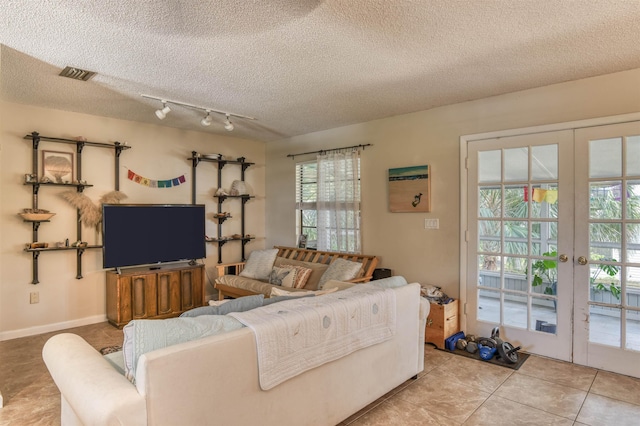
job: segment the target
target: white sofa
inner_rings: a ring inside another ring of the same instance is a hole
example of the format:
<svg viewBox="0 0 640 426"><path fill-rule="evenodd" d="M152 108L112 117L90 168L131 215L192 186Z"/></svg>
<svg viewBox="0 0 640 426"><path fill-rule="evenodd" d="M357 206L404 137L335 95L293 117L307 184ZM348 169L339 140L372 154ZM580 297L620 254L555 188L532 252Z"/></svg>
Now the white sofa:
<svg viewBox="0 0 640 426"><path fill-rule="evenodd" d="M43 348L43 358L62 396L62 425L297 425L335 425L423 370L424 356L424 334L429 305L420 295L420 284L414 283L394 288L396 303L396 333L390 340L362 349L303 373L265 391L260 388L255 337L249 327L168 347L144 354L139 359L134 386L97 351L76 334L60 334L49 339Z"/></svg>

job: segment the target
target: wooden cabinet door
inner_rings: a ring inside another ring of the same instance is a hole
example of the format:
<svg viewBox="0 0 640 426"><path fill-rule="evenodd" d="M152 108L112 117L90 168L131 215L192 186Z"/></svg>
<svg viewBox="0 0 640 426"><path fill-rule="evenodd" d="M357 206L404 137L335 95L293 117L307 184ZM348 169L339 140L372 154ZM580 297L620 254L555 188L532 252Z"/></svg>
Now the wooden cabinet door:
<svg viewBox="0 0 640 426"><path fill-rule="evenodd" d="M156 274L143 274L139 275L133 275L130 277L131 285L131 300L130 304L132 311L132 319L143 319L155 317L157 314L157 304L156 300L157 288L157 278Z"/></svg>
<svg viewBox="0 0 640 426"><path fill-rule="evenodd" d="M203 306L204 302L203 268L199 267L200 268L195 268L181 271L181 309L184 311L198 307Z"/></svg>

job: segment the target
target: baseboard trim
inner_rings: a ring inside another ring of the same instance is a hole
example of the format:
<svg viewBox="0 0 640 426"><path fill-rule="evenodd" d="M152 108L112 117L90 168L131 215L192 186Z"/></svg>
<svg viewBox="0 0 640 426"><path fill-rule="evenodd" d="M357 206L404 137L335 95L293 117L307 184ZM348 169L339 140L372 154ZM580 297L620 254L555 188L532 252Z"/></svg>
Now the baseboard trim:
<svg viewBox="0 0 640 426"><path fill-rule="evenodd" d="M4 332L0 332L0 341L9 340L24 337L32 336L45 333L58 331L76 327L99 323L107 321L106 315L97 315L95 316L82 318L80 319L62 322L44 325L9 331Z"/></svg>

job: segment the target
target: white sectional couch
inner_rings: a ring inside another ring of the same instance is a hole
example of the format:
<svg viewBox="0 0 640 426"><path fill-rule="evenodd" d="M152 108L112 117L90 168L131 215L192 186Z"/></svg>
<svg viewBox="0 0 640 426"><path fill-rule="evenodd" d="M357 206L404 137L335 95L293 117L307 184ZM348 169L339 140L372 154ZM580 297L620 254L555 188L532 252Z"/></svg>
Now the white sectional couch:
<svg viewBox="0 0 640 426"><path fill-rule="evenodd" d="M296 425L335 425L423 370L425 324L430 305L420 295L420 284L414 283L395 287L396 333L391 339L355 352L307 371L265 391L260 388L255 335L250 328L244 328L155 350L140 356L133 385L97 351L76 334L60 334L49 339L43 350L44 361L61 393L63 425Z"/></svg>

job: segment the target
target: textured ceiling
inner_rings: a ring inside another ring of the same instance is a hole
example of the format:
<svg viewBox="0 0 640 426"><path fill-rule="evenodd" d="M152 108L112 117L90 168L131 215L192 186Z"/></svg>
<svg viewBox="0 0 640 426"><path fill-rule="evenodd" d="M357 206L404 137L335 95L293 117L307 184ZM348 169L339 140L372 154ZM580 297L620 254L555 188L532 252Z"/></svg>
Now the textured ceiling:
<svg viewBox="0 0 640 426"><path fill-rule="evenodd" d="M403 0L121 0L2 0L0 7L0 96L7 101L145 122L160 123L153 113L161 104L139 96L146 94L257 118L256 122L236 118L234 136L267 141L489 96L640 67L640 0ZM198 111L175 107L162 123L167 126L226 134L219 116L208 129L198 124L203 115ZM87 83L57 76L67 64L99 73Z"/></svg>

